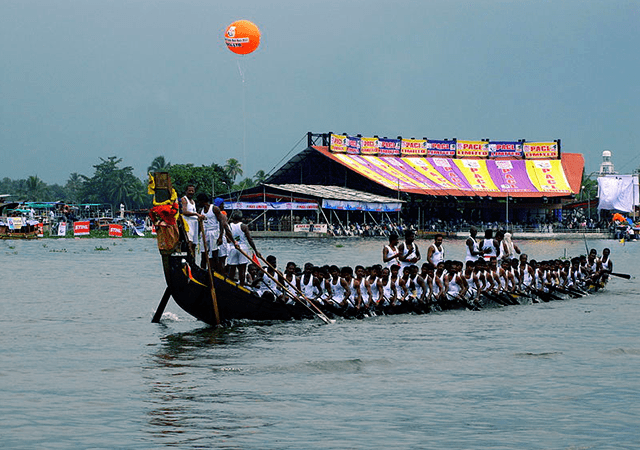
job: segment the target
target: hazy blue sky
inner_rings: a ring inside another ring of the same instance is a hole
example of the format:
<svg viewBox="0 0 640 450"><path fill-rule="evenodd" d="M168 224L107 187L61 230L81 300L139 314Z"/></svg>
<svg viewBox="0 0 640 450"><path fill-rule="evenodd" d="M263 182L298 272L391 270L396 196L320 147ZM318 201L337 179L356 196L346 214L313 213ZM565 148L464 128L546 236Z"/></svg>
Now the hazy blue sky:
<svg viewBox="0 0 640 450"><path fill-rule="evenodd" d="M36 174L49 183L64 183L71 171L91 175L99 157L118 155L141 176L154 157L162 154L172 163L221 164L232 157L244 162L245 176L251 176L259 169L270 171L307 131L432 138L562 140L563 151L584 153L588 172L597 170L603 149L612 150L617 171L628 172L640 165L640 1L594 0L547 1L449 0L445 1L309 0L162 0L0 0L0 177L21 178ZM222 34L229 23L242 18L255 22L262 30L262 46L253 54L240 58L226 48ZM246 132L246 158L243 154L243 128ZM237 63L245 76L244 88Z"/></svg>

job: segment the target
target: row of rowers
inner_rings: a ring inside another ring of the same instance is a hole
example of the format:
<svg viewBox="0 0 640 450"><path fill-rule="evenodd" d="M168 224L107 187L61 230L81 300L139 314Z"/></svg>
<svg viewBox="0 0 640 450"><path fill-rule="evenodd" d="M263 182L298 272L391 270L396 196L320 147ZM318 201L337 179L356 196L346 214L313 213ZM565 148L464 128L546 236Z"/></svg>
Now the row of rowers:
<svg viewBox="0 0 640 450"><path fill-rule="evenodd" d="M541 261L529 260L527 254L521 254L519 258L498 260L497 256L467 261L464 269L461 261L442 260L436 265L426 262L420 268L414 264L402 267L394 262L388 267L376 265L370 267L356 266L355 271L350 267L325 266L321 267L306 262L301 273L294 262L288 262L282 275L276 268L277 262L274 256L268 256L266 270L270 275L262 275L256 265L250 266L246 282L261 296L271 296L291 304L299 291L320 307L326 306L333 310L368 309L374 307L392 307L404 304L429 306L433 305L446 306L448 302L460 302L481 307L480 297L504 293L518 293L538 295L556 290L581 292L590 285L602 282L613 269L609 249L604 249L600 259L594 250L588 255L567 260Z"/></svg>

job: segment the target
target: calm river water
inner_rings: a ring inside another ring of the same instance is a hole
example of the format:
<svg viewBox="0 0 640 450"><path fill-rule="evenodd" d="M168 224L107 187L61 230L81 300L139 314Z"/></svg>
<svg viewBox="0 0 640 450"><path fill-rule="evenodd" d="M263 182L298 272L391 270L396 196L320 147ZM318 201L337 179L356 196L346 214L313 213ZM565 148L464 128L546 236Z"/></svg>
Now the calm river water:
<svg viewBox="0 0 640 450"><path fill-rule="evenodd" d="M342 320L327 326L318 321L266 324L248 323L217 331L187 316L171 300L160 325L149 323L164 290L160 259L152 239L70 240L0 241L0 444L1 448L48 449L128 448L133 449L181 448L304 449L314 448L553 449L640 449L640 287L636 280L613 279L605 292L579 299L472 312L460 311L434 314L379 317L360 321ZM287 261L342 264L377 263L381 257L382 240L257 240L263 254L277 254L280 266ZM640 276L640 244L611 241L588 241L599 250L610 245L616 271ZM535 259L584 253L584 240L567 241L521 241L520 246ZM462 258L464 241L445 241L448 257ZM425 254L427 242L418 242Z"/></svg>

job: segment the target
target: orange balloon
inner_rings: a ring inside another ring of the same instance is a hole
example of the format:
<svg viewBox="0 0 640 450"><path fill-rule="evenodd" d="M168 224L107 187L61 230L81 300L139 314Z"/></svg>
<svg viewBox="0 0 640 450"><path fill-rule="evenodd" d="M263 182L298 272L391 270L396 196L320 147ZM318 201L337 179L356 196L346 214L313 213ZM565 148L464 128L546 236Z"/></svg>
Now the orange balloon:
<svg viewBox="0 0 640 450"><path fill-rule="evenodd" d="M238 20L228 26L225 32L225 41L228 49L237 54L248 54L256 50L260 42L260 31L255 24L247 20Z"/></svg>

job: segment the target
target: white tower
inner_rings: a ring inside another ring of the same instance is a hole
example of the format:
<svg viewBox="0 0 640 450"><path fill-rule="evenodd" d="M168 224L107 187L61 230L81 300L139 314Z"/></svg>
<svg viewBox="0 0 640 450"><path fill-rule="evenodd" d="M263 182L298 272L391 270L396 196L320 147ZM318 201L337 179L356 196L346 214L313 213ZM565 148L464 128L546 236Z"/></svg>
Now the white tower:
<svg viewBox="0 0 640 450"><path fill-rule="evenodd" d="M614 169L614 165L611 161L611 155L612 155L611 151L606 150L602 152L602 162L600 166L599 175L602 176L616 174Z"/></svg>

